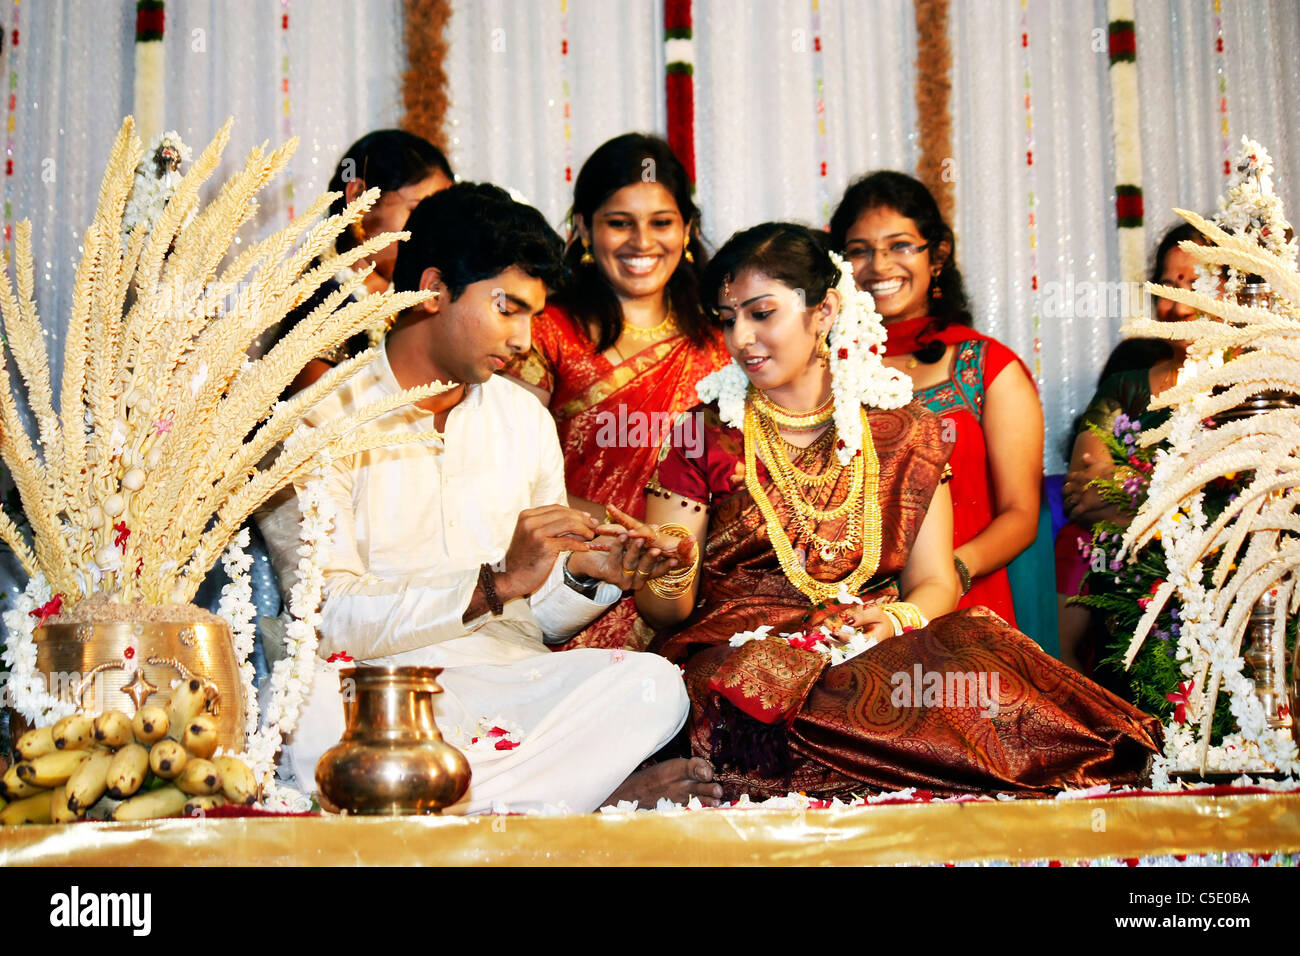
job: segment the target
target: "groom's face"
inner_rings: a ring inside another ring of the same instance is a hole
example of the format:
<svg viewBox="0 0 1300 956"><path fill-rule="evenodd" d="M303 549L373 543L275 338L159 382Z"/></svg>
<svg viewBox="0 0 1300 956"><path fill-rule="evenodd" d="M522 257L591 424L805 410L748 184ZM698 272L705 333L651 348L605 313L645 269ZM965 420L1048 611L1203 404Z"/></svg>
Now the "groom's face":
<svg viewBox="0 0 1300 956"><path fill-rule="evenodd" d="M495 276L469 285L455 301L447 301L448 291L442 286L437 321L438 330L431 347L435 364L455 381L468 384L485 382L517 355L527 352L530 347L530 327L532 319L540 314L545 305L547 290L544 282L513 266Z"/></svg>

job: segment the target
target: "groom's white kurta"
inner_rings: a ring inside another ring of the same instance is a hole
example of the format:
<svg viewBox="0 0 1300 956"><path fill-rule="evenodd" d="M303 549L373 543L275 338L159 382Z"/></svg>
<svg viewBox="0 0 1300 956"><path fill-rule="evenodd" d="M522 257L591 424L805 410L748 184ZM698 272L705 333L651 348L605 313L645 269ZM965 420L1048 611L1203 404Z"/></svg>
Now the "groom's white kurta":
<svg viewBox="0 0 1300 956"><path fill-rule="evenodd" d="M452 812L479 812L500 801L516 809L564 804L574 811L593 811L643 760L669 742L685 721L689 703L677 668L658 656L602 650L548 651L543 642L572 636L620 596L617 588L606 584L593 602L564 585L560 564L531 598L510 601L503 616L461 622L477 582L480 565L503 560L521 510L566 502L561 451L552 418L535 397L511 381L497 377L471 388L447 418L444 440L376 450L330 463L325 478L337 511L327 568L319 656L345 653L360 662L444 667L436 703L438 725L450 742L466 745L482 720L518 730L519 746L505 751L479 745L466 747L473 774L469 793ZM310 790L316 761L341 738L344 727L336 668L323 665L286 754L300 786ZM384 354L310 415L311 422L335 420L400 390ZM261 522L281 577L297 562L296 503L289 499ZM410 406L388 414L368 427L390 431L433 431L433 414Z"/></svg>

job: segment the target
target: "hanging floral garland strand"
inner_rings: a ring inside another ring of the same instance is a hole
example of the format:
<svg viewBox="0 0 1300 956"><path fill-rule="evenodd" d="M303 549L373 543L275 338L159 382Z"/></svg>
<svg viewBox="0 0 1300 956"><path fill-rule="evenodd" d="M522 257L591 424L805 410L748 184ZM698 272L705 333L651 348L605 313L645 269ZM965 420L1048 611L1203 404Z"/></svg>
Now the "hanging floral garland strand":
<svg viewBox="0 0 1300 956"><path fill-rule="evenodd" d="M150 142L163 131L164 79L164 43L165 12L163 0L136 0L136 17L134 93L134 113L137 130L143 142Z"/></svg>
<svg viewBox="0 0 1300 956"><path fill-rule="evenodd" d="M11 18L12 27L9 40L8 58L9 62L8 79L9 94L8 99L8 113L6 131L4 226L4 264L7 268L12 258L11 248L13 237L12 202L12 179L14 172L15 141L14 136L16 124L18 80L16 51L20 41L19 24L19 8L20 0L13 0Z"/></svg>
<svg viewBox="0 0 1300 956"><path fill-rule="evenodd" d="M283 137L286 142L293 138L291 115L290 84L290 69L289 0L281 0L280 28L279 33L280 71L280 83L282 98L283 128ZM291 168L285 168L285 191L288 218L291 222L295 217L293 174Z"/></svg>
<svg viewBox="0 0 1300 956"><path fill-rule="evenodd" d="M1030 252L1029 259L1031 275L1031 304L1034 362L1033 366L1034 376L1041 389L1042 377L1041 308L1040 310L1037 216L1036 212L1038 204L1036 185L1037 178L1034 166L1034 149L1035 145L1031 91L1031 56L1028 27L1028 0L1021 0L1020 37L1024 89L1025 131L1025 156L1028 186L1027 209L1028 241Z"/></svg>
<svg viewBox="0 0 1300 956"><path fill-rule="evenodd" d="M818 148L818 177L817 182L818 204L823 228L828 227L830 216L830 199L828 175L829 150L827 136L825 90L825 69L822 51L822 38L820 4L819 0L812 0L813 68Z"/></svg>
<svg viewBox="0 0 1300 956"><path fill-rule="evenodd" d="M446 145L444 122L449 103L446 71L444 65L449 45L443 34L452 14L450 0L405 0L405 39L407 67L403 75L403 100L405 111L401 128L427 139L441 149Z"/></svg>
<svg viewBox="0 0 1300 956"><path fill-rule="evenodd" d="M918 113L919 154L917 162L917 176L932 191L945 221L953 222L955 200L954 196L953 151L951 135L951 77L952 55L948 32L950 0L915 0L917 34L917 74L915 95Z"/></svg>
<svg viewBox="0 0 1300 956"><path fill-rule="evenodd" d="M1215 62L1219 100L1218 109L1220 116L1221 150L1223 158L1223 175L1227 178L1231 177L1233 170L1232 145L1229 139L1229 125L1226 92L1226 63L1221 0L1214 0L1213 8L1215 16Z"/></svg>
<svg viewBox="0 0 1300 956"><path fill-rule="evenodd" d="M1141 184L1142 164L1140 125L1140 103L1138 94L1137 49L1133 0L1108 0L1109 24L1108 29L1109 73L1113 104L1113 128L1116 170L1116 208L1122 280L1128 283L1142 282L1145 256L1143 189Z"/></svg>
<svg viewBox="0 0 1300 956"><path fill-rule="evenodd" d="M561 67L560 65L564 169L566 185L573 182L573 168L571 91L569 77L569 49L567 7L567 0L560 0Z"/></svg>
<svg viewBox="0 0 1300 956"><path fill-rule="evenodd" d="M691 0L665 0L664 15L665 32L667 131L669 144L684 166L692 185L696 180L695 150L693 66L694 60Z"/></svg>

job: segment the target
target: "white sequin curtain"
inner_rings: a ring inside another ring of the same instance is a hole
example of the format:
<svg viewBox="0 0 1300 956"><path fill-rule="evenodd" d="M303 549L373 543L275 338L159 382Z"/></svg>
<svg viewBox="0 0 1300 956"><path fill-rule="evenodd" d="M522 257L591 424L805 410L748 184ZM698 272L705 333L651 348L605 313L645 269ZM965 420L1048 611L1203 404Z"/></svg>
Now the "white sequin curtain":
<svg viewBox="0 0 1300 956"><path fill-rule="evenodd" d="M778 0L699 0L695 3L697 180L707 233L717 246L735 231L767 220L788 219L822 227L850 179L874 168L914 168L916 157L915 61L917 44L912 0L880 0L871 4L868 16L860 0L821 0L816 12L812 1L794 3ZM817 75L823 77L824 134L819 123ZM821 173L821 155L826 155L826 176Z"/></svg>
<svg viewBox="0 0 1300 956"><path fill-rule="evenodd" d="M610 2L603 0L534 0L474 0L456 3L448 30L449 50L445 63L450 99L448 141L450 159L459 177L494 182L518 190L560 229L572 202L572 182L566 180L566 165L574 178L586 157L605 140L628 131L663 132L666 124L662 3L655 2Z"/></svg>
<svg viewBox="0 0 1300 956"><path fill-rule="evenodd" d="M198 151L230 115L236 120L219 178L240 163L250 147L268 140L273 146L286 139L283 80L287 53L289 128L302 140L289 172L264 190L258 219L245 230L252 240L287 222L290 181L299 211L325 187L339 157L351 142L370 129L395 125L401 117L401 73L404 63L401 0L289 0L187 0L166 5L166 89L164 123ZM37 273L37 304L47 328L56 383L62 360L62 333L69 311L81 235L93 213L104 162L123 116L133 109L135 3L88 0L47 0L19 3L0 0L0 21L6 33L1 71L15 74L12 144L13 175L3 177L4 201L13 221L31 218ZM19 44L11 43L16 10ZM287 12L290 29L281 29Z"/></svg>

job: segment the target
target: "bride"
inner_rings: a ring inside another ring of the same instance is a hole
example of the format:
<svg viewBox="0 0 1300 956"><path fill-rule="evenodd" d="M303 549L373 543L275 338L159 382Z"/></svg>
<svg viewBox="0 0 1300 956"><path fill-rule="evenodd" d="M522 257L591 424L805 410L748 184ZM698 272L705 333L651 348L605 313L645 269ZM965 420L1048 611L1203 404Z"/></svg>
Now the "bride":
<svg viewBox="0 0 1300 956"><path fill-rule="evenodd" d="M700 383L704 441L696 454L666 445L647 491L647 519L663 533L703 541L694 562L636 592L640 614L660 629L653 648L684 665L692 704L691 749L712 760L727 794L779 795L795 789L817 797L870 789L1036 791L1137 780L1157 746L1158 723L1038 650L1038 646L985 608L955 609L960 588L952 559L952 512L939 419L911 400L910 381L881 363L885 332L871 302L807 227L770 222L735 235L712 260L702 283L702 299L720 326L733 363Z"/></svg>

